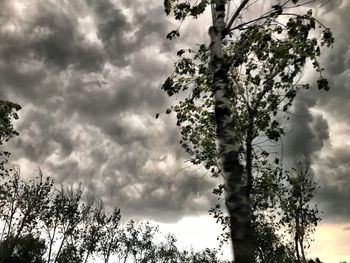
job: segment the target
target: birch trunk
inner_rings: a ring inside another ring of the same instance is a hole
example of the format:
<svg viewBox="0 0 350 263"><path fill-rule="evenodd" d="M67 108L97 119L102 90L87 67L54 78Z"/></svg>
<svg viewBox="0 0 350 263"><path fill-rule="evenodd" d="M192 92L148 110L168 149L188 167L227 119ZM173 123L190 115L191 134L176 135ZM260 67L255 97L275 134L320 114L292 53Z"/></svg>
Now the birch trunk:
<svg viewBox="0 0 350 263"><path fill-rule="evenodd" d="M248 192L243 182L244 168L239 161L239 152L241 144L235 133L235 121L231 115L230 103L229 99L232 94L229 89L228 74L230 65L225 59L222 46L222 42L225 32L225 0L215 0L215 10L213 15L214 25L210 28L209 32L211 39L211 59L210 63L213 70L213 79L212 88L214 93L215 111L219 149L223 165L223 173L225 189L225 201L230 219L230 228L232 245L235 263L251 263L255 262L254 251L255 253L255 244L251 227L249 197Z"/></svg>

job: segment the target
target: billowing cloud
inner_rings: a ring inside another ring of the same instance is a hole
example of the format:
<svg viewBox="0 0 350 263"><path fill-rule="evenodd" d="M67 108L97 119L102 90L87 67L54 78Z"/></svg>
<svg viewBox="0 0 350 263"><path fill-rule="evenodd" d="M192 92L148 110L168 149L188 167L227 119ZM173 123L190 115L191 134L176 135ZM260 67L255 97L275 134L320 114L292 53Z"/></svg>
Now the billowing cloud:
<svg viewBox="0 0 350 263"><path fill-rule="evenodd" d="M213 183L209 178L197 178L202 174L181 169L187 157L178 145L179 135L172 118L155 119L155 114L165 109L168 102L166 97L159 89L162 82L170 70L174 53L174 44L164 39L171 22L166 20L162 6L155 2L141 3L126 2L118 6L111 1L79 1L60 3L35 0L24 3L20 1L2 1L3 8L0 29L1 43L0 48L1 96L21 104L23 108L17 127L21 134L12 144L13 159L23 165L22 172L27 175L26 168L40 167L45 175L52 177L57 183L75 184L81 180L87 193L102 198L108 205L120 207L129 216L154 218L165 221L177 220L186 214L207 212L212 198L210 194Z"/></svg>
<svg viewBox="0 0 350 263"><path fill-rule="evenodd" d="M287 114L289 118L285 125L286 136L282 140L282 146L283 156L292 160L305 157L306 156L310 157L314 154L319 152L323 148L324 144L329 138L329 129L327 121L321 114L316 114L311 112L311 108L316 105L316 99L312 97L306 92L302 92L297 98L295 102L291 113Z"/></svg>
<svg viewBox="0 0 350 263"><path fill-rule="evenodd" d="M182 41L170 41L165 39L166 33L176 27L164 14L164 9L159 1L119 1L117 5L111 0L82 0L61 2L37 0L26 1L14 0L2 0L0 14L0 96L19 103L23 107L17 127L21 134L13 143L10 149L14 158L26 168L38 166L58 183L73 184L82 180L87 193L100 196L109 205L121 207L125 214L167 221L177 220L185 215L204 213L208 210L213 197L210 193L214 183L210 178L202 177L200 171L181 170L188 156L179 147L179 134L172 117L154 118L155 114L164 110L170 101L158 88L171 70L177 46L185 47L189 43L202 43L207 36L206 29L207 22L199 19L195 26L189 27L190 20L182 25ZM349 94L349 37L348 32L350 4L346 1L332 1L316 11L334 31L337 42L323 61L332 89L328 92L308 92L301 94L296 100L290 122L286 124L287 136L283 139L284 157L291 159L297 156L309 155L313 157L315 174L321 178L323 183L320 198L330 215L335 214L343 220L349 218L349 211L336 209L334 204L339 202L344 205L349 191L346 186L349 163L347 145L332 144L334 128L329 123L339 122L344 123L344 129L349 128L348 115L350 108L348 101ZM343 138L349 139L343 131Z"/></svg>
<svg viewBox="0 0 350 263"><path fill-rule="evenodd" d="M350 199L350 151L348 147L338 148L332 150L331 155L327 155L317 162L316 171L320 179L319 203L325 212L326 219L347 223L350 217L350 209L348 202Z"/></svg>
<svg viewBox="0 0 350 263"><path fill-rule="evenodd" d="M332 30L334 34L335 40L333 48L329 51L322 61L325 69L325 75L329 80L331 89L327 92L321 93L317 98L316 110L325 116L329 124L329 131L330 137L328 142L324 148L314 160L314 169L320 181L319 205L324 209L324 215L327 220L332 220L348 222L350 217L350 213L346 200L349 200L349 190L350 170L349 147L350 138L349 134L350 128L349 118L350 104L348 100L350 93L350 86L348 85L350 78L350 39L346 29L350 22L348 14L350 9L350 1L339 1L338 5L331 3L327 15L322 17ZM322 129L318 128L319 132Z"/></svg>

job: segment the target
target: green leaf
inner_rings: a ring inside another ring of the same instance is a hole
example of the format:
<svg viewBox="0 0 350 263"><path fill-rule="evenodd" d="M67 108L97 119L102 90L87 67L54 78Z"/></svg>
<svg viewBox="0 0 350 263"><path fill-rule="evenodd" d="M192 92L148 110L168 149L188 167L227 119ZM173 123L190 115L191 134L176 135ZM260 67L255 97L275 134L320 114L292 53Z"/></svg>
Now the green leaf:
<svg viewBox="0 0 350 263"><path fill-rule="evenodd" d="M171 11L172 7L172 4L176 1L174 0L164 0L164 6L166 15L169 15Z"/></svg>
<svg viewBox="0 0 350 263"><path fill-rule="evenodd" d="M172 39L180 36L179 30L173 30L167 34L166 37L167 39L172 40Z"/></svg>
<svg viewBox="0 0 350 263"><path fill-rule="evenodd" d="M334 42L333 34L332 33L330 29L328 28L326 28L323 32L322 40L321 45L322 46L326 44L327 47L330 47Z"/></svg>
<svg viewBox="0 0 350 263"><path fill-rule="evenodd" d="M190 11L191 16L195 17L196 18L205 11L207 4L208 6L208 1L202 0L199 4L192 7Z"/></svg>
<svg viewBox="0 0 350 263"><path fill-rule="evenodd" d="M166 92L167 92L168 95L171 96L174 94L174 89L173 85L174 83L172 78L168 77L165 81L161 88L162 89Z"/></svg>
<svg viewBox="0 0 350 263"><path fill-rule="evenodd" d="M328 91L329 89L328 80L323 78L322 78L318 80L317 81L318 89Z"/></svg>
<svg viewBox="0 0 350 263"><path fill-rule="evenodd" d="M179 56L179 57L183 55L185 52L185 50L183 49L179 49L181 50L177 51L177 56Z"/></svg>

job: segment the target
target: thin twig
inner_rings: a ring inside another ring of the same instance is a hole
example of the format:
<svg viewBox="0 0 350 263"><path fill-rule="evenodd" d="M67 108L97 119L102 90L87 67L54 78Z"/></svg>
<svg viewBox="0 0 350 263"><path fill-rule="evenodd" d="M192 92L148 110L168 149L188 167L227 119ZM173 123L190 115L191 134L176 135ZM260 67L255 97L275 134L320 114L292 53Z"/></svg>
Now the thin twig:
<svg viewBox="0 0 350 263"><path fill-rule="evenodd" d="M290 8L295 8L307 5L311 3L316 2L316 0L311 0L305 3L294 5L295 6L284 7L285 9Z"/></svg>

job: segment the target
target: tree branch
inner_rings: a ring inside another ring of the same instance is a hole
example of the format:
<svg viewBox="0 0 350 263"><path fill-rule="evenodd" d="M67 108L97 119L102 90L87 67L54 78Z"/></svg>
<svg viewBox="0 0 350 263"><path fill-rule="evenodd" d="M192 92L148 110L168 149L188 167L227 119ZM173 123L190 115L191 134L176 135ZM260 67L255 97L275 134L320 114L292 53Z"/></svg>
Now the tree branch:
<svg viewBox="0 0 350 263"><path fill-rule="evenodd" d="M214 2L212 2L211 4L211 8L212 20L213 27L215 24L216 18L215 20L216 15L215 12L216 14L215 9Z"/></svg>
<svg viewBox="0 0 350 263"><path fill-rule="evenodd" d="M224 33L228 33L236 29L238 29L249 24L256 22L260 20L266 19L267 18L271 16L269 15L264 15L264 16L254 19L244 23L238 25L230 29L229 29Z"/></svg>
<svg viewBox="0 0 350 263"><path fill-rule="evenodd" d="M249 1L250 0L243 0L243 1L238 8L237 8L235 12L227 24L227 25L224 31L223 37L229 32L231 27L233 23L239 15L241 11L246 5Z"/></svg>

